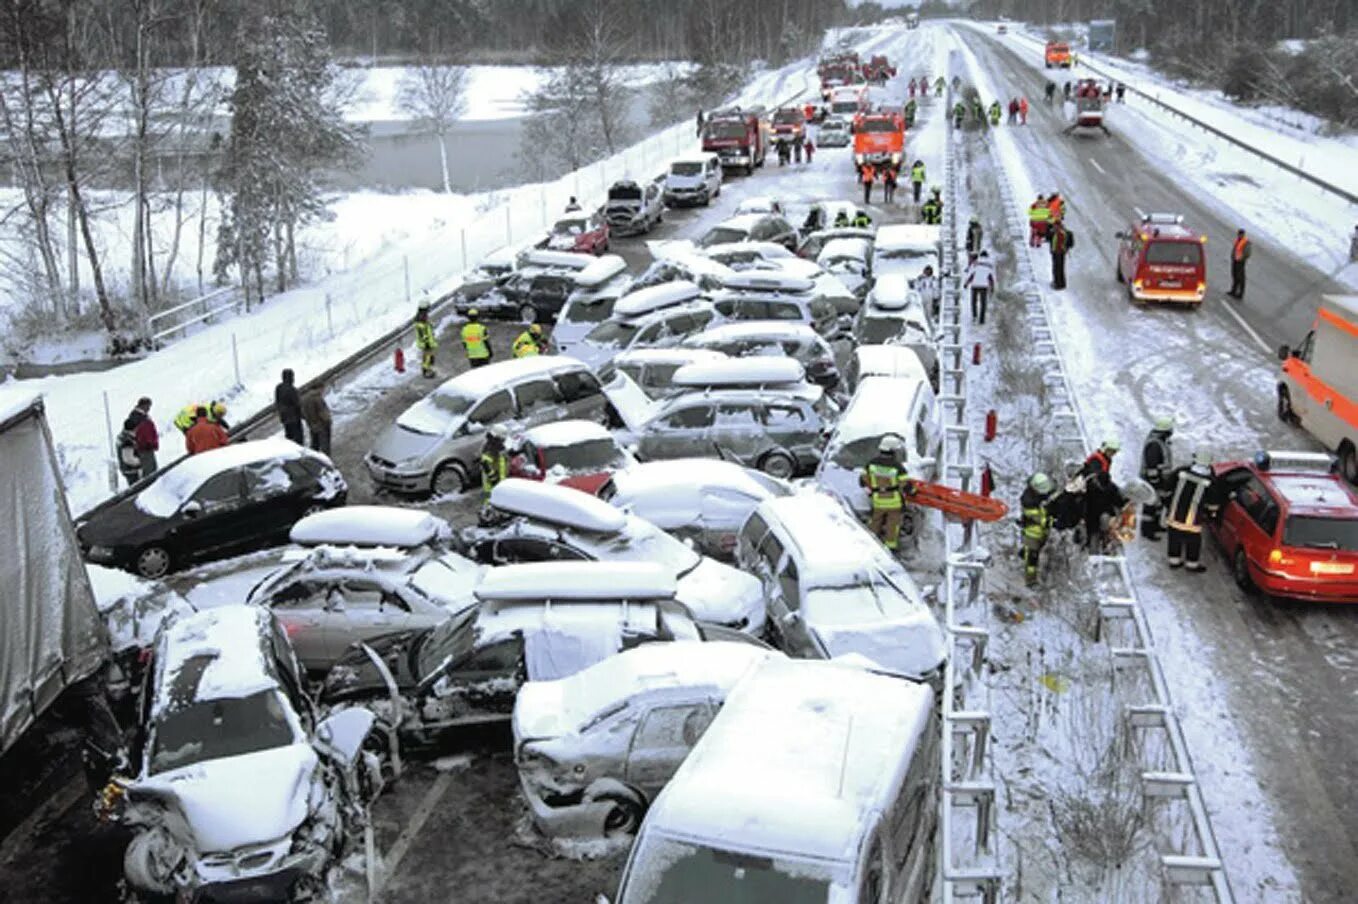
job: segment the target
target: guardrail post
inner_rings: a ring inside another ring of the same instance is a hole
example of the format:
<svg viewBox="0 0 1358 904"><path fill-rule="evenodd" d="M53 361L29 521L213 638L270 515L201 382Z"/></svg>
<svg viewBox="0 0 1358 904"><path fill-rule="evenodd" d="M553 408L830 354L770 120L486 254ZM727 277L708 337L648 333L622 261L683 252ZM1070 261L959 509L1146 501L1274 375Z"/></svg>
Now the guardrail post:
<svg viewBox="0 0 1358 904"><path fill-rule="evenodd" d="M508 202L504 204L505 216L505 227L506 243L512 243L513 239L511 221L511 215L510 210L511 206Z"/></svg>
<svg viewBox="0 0 1358 904"><path fill-rule="evenodd" d="M464 227L460 232L461 266L461 271L465 272L468 268L467 242L466 235L466 230Z"/></svg>
<svg viewBox="0 0 1358 904"><path fill-rule="evenodd" d="M110 454L108 470L109 488L111 492L117 492L118 459L116 442L112 427L111 411L108 393L105 389L102 393L103 403Z"/></svg>
<svg viewBox="0 0 1358 904"><path fill-rule="evenodd" d="M237 335L233 332L231 335L231 345L234 377L235 381L234 385L239 388L243 386L241 378L238 350Z"/></svg>
<svg viewBox="0 0 1358 904"><path fill-rule="evenodd" d="M331 338L334 338L334 331L332 311L332 300L331 293L325 292L325 307L328 329ZM408 271L407 267L407 298L409 294Z"/></svg>

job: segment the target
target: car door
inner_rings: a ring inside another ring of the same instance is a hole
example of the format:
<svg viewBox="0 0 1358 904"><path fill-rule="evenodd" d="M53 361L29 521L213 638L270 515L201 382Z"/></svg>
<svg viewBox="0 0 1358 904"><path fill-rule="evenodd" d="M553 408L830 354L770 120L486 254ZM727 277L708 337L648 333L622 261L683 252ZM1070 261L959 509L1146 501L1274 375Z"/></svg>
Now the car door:
<svg viewBox="0 0 1358 904"><path fill-rule="evenodd" d="M328 668L334 660L326 638L327 600L332 584L306 578L299 579L276 589L269 596L268 605L288 636L297 657L308 671L320 671Z"/></svg>
<svg viewBox="0 0 1358 904"><path fill-rule="evenodd" d="M547 376L527 380L514 386L513 391L518 411L518 420L526 426L535 426L555 422L566 418L567 407L558 390L555 382Z"/></svg>
<svg viewBox="0 0 1358 904"><path fill-rule="evenodd" d="M625 772L626 781L651 799L663 788L710 725L718 709L710 699L704 698L696 701L669 705L659 705L651 709L642 717L629 747Z"/></svg>
<svg viewBox="0 0 1358 904"><path fill-rule="evenodd" d="M708 454L716 454L727 460L737 460L743 465L754 466L766 448L767 442L758 419L757 405L750 401L725 401L715 405L710 436L714 449Z"/></svg>
<svg viewBox="0 0 1358 904"><path fill-rule="evenodd" d="M1227 557L1232 556L1240 540L1241 522L1249 517L1240 498L1242 490L1252 482L1258 486L1246 494L1246 500L1255 500L1262 487L1254 478L1252 472L1247 467L1238 467L1217 475L1216 479L1221 482L1226 500L1219 520L1213 529Z"/></svg>
<svg viewBox="0 0 1358 904"><path fill-rule="evenodd" d="M306 471L300 461L271 460L249 464L242 469L245 481L245 494L253 513L257 539L285 542L290 526L315 504L315 478Z"/></svg>
<svg viewBox="0 0 1358 904"><path fill-rule="evenodd" d="M694 400L682 406L674 408L665 415L647 424L644 434L640 437L639 452L644 459L658 459L710 455L712 451L709 432L713 422L713 410L710 404L701 400Z"/></svg>
<svg viewBox="0 0 1358 904"><path fill-rule="evenodd" d="M240 468L233 468L215 475L203 483L175 517L180 521L172 531L174 545L190 557L248 547L253 543L256 529L263 528L269 533L267 525L257 523L256 513L244 493L244 480Z"/></svg>
<svg viewBox="0 0 1358 904"><path fill-rule="evenodd" d="M1277 502L1267 488L1257 476L1251 476L1235 495L1235 504L1239 507L1241 516L1234 519L1234 524L1236 546L1243 548L1249 560L1257 564L1264 562L1273 544L1273 537L1276 531L1280 513Z"/></svg>
<svg viewBox="0 0 1358 904"><path fill-rule="evenodd" d="M518 688L526 677L524 642L521 634L516 632L513 636L478 646L461 659L449 664L422 683L419 693L422 703L419 710L426 721L425 727L432 729L483 722L502 721L510 717Z"/></svg>
<svg viewBox="0 0 1358 904"><path fill-rule="evenodd" d="M327 594L324 624L327 652L335 660L353 643L367 641L379 636L411 628L410 610L406 603L380 582L362 577L344 577L333 585L331 592Z"/></svg>

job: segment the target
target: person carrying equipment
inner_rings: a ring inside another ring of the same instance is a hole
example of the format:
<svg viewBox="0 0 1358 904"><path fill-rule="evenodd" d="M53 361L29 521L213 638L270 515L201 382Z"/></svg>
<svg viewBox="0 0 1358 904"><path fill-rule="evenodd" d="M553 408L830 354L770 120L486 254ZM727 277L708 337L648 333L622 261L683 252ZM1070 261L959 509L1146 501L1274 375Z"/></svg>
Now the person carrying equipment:
<svg viewBox="0 0 1358 904"><path fill-rule="evenodd" d="M1025 584L1029 587L1037 586L1040 556L1049 537L1052 524L1052 516L1046 507L1055 489L1053 481L1044 473L1038 472L1031 477L1020 498L1020 513L1019 523L1022 533L1022 557L1024 568Z"/></svg>
<svg viewBox="0 0 1358 904"><path fill-rule="evenodd" d="M1109 437L1087 458L1077 476L1084 479L1086 546L1091 553L1101 552L1104 547L1105 519L1121 510L1126 504L1126 497L1111 478L1111 461L1120 449L1120 441Z"/></svg>
<svg viewBox="0 0 1358 904"><path fill-rule="evenodd" d="M504 424L494 424L489 428L479 460L484 504L488 504L493 488L506 478L508 474L509 458L505 448L508 431Z"/></svg>
<svg viewBox="0 0 1358 904"><path fill-rule="evenodd" d="M914 481L906 476L899 462L898 455L903 442L895 436L885 436L879 441L878 454L865 466L864 473L860 477L860 485L867 489L871 508L868 528L890 550L897 551L899 544L899 535L903 517L904 497L916 493Z"/></svg>
<svg viewBox="0 0 1358 904"><path fill-rule="evenodd" d="M1203 523L1207 520L1216 518L1225 500L1224 486L1213 478L1210 455L1204 449L1194 453L1192 464L1178 468L1172 474L1175 486L1166 512L1167 544L1167 561L1171 568L1186 566L1190 571L1201 572L1204 568L1200 561Z"/></svg>
<svg viewBox="0 0 1358 904"><path fill-rule="evenodd" d="M476 368L484 366L491 362L493 354L489 340L487 328L479 320L479 311L473 307L467 314L467 321L461 329L461 340L464 345L470 368Z"/></svg>
<svg viewBox="0 0 1358 904"><path fill-rule="evenodd" d="M1170 480L1173 467L1173 460L1171 443L1174 423L1171 416L1159 416L1156 420L1143 445L1139 476L1156 491L1155 501L1143 504L1141 511L1141 535L1148 540L1158 540L1160 533L1160 519L1165 505L1174 489L1174 483Z"/></svg>
<svg viewBox="0 0 1358 904"><path fill-rule="evenodd" d="M920 202L923 184L926 179L926 169L922 160L917 159L912 165L910 174L910 178L912 185L914 203L918 204Z"/></svg>
<svg viewBox="0 0 1358 904"><path fill-rule="evenodd" d="M534 322L515 339L512 348L512 352L514 359L540 355L541 348L542 327Z"/></svg>
<svg viewBox="0 0 1358 904"><path fill-rule="evenodd" d="M415 321L416 348L421 352L421 363L422 375L427 378L435 377L435 351L437 347L437 341L433 327L429 320L430 302L426 299L422 299L419 303Z"/></svg>

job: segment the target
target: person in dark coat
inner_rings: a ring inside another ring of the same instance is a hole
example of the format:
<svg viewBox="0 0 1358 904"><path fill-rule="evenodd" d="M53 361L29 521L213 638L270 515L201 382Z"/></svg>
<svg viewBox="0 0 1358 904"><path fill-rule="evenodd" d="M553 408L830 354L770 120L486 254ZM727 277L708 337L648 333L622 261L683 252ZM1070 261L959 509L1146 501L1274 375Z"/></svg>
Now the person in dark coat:
<svg viewBox="0 0 1358 904"><path fill-rule="evenodd" d="M1051 257L1052 275L1052 287L1056 290L1064 290L1066 286L1065 261L1067 254L1074 246L1074 237L1071 231L1059 220L1051 222L1048 228L1048 240Z"/></svg>
<svg viewBox="0 0 1358 904"><path fill-rule="evenodd" d="M1232 285L1227 294L1238 300L1243 299L1246 281L1246 263L1252 252L1252 247L1244 229L1240 229L1232 246L1231 255L1231 265Z"/></svg>
<svg viewBox="0 0 1358 904"><path fill-rule="evenodd" d="M117 441L118 463L121 472L130 485L154 473L157 468L156 453L159 447L158 434L154 421L148 416L153 402L149 397L142 397L126 418Z"/></svg>
<svg viewBox="0 0 1358 904"><path fill-rule="evenodd" d="M1126 504L1126 497L1111 478L1111 461L1121 447L1119 441L1110 438L1088 457L1077 476L1084 478L1086 547L1092 553L1100 553L1104 547L1105 519L1119 512Z"/></svg>
<svg viewBox="0 0 1358 904"><path fill-rule="evenodd" d="M292 369L284 369L281 374L281 382L275 387L275 405L276 413L283 427L286 438L298 444L304 444L300 397L295 385L295 377Z"/></svg>
<svg viewBox="0 0 1358 904"><path fill-rule="evenodd" d="M1157 418L1143 445L1140 477L1154 489L1156 494L1155 500L1142 505L1140 530L1143 537L1150 540L1158 540L1161 530L1160 519L1165 505L1174 489L1174 483L1171 477L1174 465L1172 449L1173 419L1167 415Z"/></svg>
<svg viewBox="0 0 1358 904"><path fill-rule="evenodd" d="M965 243L965 250L970 255L975 255L979 253L981 249L983 234L983 230L978 216L974 215L970 219L966 232Z"/></svg>
<svg viewBox="0 0 1358 904"><path fill-rule="evenodd" d="M1210 454L1200 450L1194 454L1192 464L1178 468L1173 472L1174 488L1166 514L1168 564L1172 568L1184 566L1199 573L1205 569L1200 560L1203 525L1216 518L1225 500L1225 486L1212 475Z"/></svg>
<svg viewBox="0 0 1358 904"><path fill-rule="evenodd" d="M332 416L325 398L325 387L318 384L305 389L300 395L300 410L310 435L311 448L326 455L330 455Z"/></svg>

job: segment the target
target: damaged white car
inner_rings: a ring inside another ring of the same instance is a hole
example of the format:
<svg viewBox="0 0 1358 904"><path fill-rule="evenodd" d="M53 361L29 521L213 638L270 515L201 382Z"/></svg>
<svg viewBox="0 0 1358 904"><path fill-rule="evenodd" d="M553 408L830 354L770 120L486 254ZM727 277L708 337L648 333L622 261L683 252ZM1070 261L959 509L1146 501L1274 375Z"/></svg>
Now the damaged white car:
<svg viewBox="0 0 1358 904"><path fill-rule="evenodd" d="M124 856L124 874L133 894L149 899L166 894L178 901L309 901L325 894L326 874L367 820L366 803L384 784L383 755L390 743L371 713L360 710L341 712L317 724L312 704L303 690L301 671L284 632L265 608L232 606L186 616L166 626L156 643L141 702L141 733L132 755L135 777L114 777L101 793L95 807L102 818L127 826L133 834Z"/></svg>

